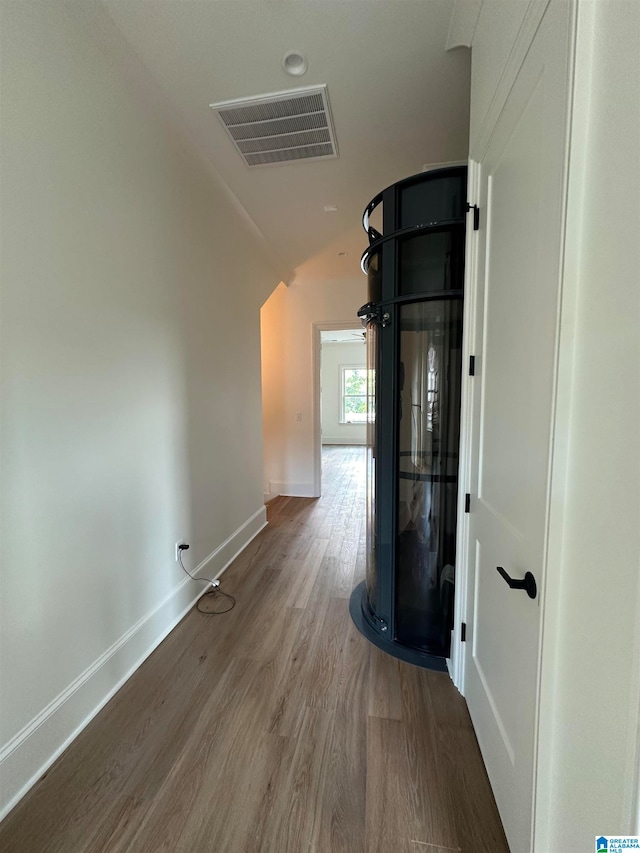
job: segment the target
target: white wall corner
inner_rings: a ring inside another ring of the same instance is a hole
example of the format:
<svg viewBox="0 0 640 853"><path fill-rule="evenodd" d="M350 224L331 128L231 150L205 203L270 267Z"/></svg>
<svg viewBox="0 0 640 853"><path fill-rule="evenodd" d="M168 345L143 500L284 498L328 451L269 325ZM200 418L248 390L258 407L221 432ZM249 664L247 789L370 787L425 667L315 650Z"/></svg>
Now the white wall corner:
<svg viewBox="0 0 640 853"><path fill-rule="evenodd" d="M184 617L203 593L205 588L185 578L156 608L137 622L0 749L0 821L4 818ZM263 505L227 539L196 567L192 574L201 574L205 568L207 577L218 578L267 524L266 509Z"/></svg>
<svg viewBox="0 0 640 853"><path fill-rule="evenodd" d="M265 494L266 500L272 500L280 495L281 493L278 488L280 484L276 482L269 481L269 492Z"/></svg>
<svg viewBox="0 0 640 853"><path fill-rule="evenodd" d="M295 497L304 497L311 498L320 497L315 492L313 483L279 482L273 482L272 487L279 495Z"/></svg>
<svg viewBox="0 0 640 853"><path fill-rule="evenodd" d="M168 99L165 91L157 82L123 35L109 11L100 4L86 3L74 5L73 18L79 20L98 44L113 61L137 95L153 105L176 135L205 168L213 182L236 212L247 230L253 236L277 277L288 284L294 273L273 248L247 209L223 176L209 153L190 130L183 116Z"/></svg>
<svg viewBox="0 0 640 853"><path fill-rule="evenodd" d="M445 49L449 50L460 47L471 48L481 9L483 4L483 0L456 0L452 13L451 20Z"/></svg>

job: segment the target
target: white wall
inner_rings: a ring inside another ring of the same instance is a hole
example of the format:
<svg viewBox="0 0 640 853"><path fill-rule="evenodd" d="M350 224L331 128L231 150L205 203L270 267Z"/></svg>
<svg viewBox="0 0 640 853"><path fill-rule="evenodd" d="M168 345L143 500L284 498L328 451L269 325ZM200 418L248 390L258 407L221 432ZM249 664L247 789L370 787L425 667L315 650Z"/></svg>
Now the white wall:
<svg viewBox="0 0 640 853"><path fill-rule="evenodd" d="M327 342L322 344L321 369L321 402L322 406L321 423L323 444L338 445L362 445L366 443L366 424L340 423L341 405L341 366L366 368L366 345L362 339L353 343Z"/></svg>
<svg viewBox="0 0 640 853"><path fill-rule="evenodd" d="M281 282L261 308L261 347L263 419L263 447L264 497L266 501L279 495L278 487L273 485L283 480L283 467L285 452L284 430L285 390L283 378L286 361L284 346L285 315L287 294L287 286Z"/></svg>
<svg viewBox="0 0 640 853"><path fill-rule="evenodd" d="M567 307L562 334L573 349L570 374L561 377L559 406L569 413L566 483L556 494L556 514L564 508L563 538L557 550L562 563L548 594L554 604L546 621L543 666L537 851L592 849L594 835L638 834L638 708L640 689L640 383L640 101L639 94L640 5L635 2L607 2L579 3L575 103L572 132L565 287Z"/></svg>
<svg viewBox="0 0 640 853"><path fill-rule="evenodd" d="M315 413L313 365L313 323L357 323L357 310L366 302L367 286L366 277L359 271L356 260L352 265L353 270L342 277L322 278L303 267L297 271L293 280L287 288L281 305L284 322L282 337L286 357L282 373L277 378L284 390L284 406L279 427L274 426L270 437L265 435L265 461L270 467L265 469L264 478L274 493L308 496L314 496L314 421ZM283 443L276 446L273 442L274 431L279 430ZM302 421L295 420L298 412L302 412ZM363 231L363 245L367 243Z"/></svg>
<svg viewBox="0 0 640 853"><path fill-rule="evenodd" d="M218 571L263 524L259 306L278 282L239 216L179 137L135 93L135 89L76 19L73 5L49 1L2 4L2 409L1 734L2 812L190 605L199 586L185 579L174 559L174 542L184 536L191 544L191 567L216 552L206 572Z"/></svg>

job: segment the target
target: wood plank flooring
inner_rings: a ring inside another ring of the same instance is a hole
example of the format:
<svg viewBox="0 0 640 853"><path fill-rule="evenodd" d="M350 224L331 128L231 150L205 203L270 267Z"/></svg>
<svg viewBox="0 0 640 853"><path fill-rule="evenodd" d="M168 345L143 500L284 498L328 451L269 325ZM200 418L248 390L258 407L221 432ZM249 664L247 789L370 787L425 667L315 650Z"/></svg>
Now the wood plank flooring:
<svg viewBox="0 0 640 853"><path fill-rule="evenodd" d="M270 524L223 575L222 588L238 597L235 609L223 616L205 616L193 610L139 669L0 826L0 849L6 853L153 853L171 851L226 853L441 853L497 853L508 850L464 701L445 674L428 672L394 660L369 644L353 627L348 614L348 596L364 574L364 449L332 447L323 450L323 496L320 500L277 498L269 507Z"/></svg>

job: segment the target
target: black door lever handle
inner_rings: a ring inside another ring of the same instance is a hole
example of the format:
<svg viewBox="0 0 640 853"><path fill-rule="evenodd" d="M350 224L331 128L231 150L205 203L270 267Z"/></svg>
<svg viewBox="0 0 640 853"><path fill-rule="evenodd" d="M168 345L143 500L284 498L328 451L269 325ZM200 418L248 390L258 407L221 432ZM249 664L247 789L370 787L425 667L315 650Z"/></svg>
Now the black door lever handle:
<svg viewBox="0 0 640 853"><path fill-rule="evenodd" d="M525 573L524 579L519 580L511 578L507 573L503 567L497 566L496 568L498 572L507 583L511 589L521 589L525 590L530 598L535 599L537 594L537 587L534 575L530 572Z"/></svg>

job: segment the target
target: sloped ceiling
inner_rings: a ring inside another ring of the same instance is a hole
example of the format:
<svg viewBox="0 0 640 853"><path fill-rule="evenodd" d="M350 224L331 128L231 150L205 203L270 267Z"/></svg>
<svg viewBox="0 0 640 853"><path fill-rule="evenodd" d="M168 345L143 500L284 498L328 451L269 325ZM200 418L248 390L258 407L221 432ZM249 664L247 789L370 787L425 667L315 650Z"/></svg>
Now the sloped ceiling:
<svg viewBox="0 0 640 853"><path fill-rule="evenodd" d="M203 154L222 177L288 271L305 266L314 270L314 275L341 276L358 275L359 256L367 241L360 224L363 207L381 188L422 169L424 164L464 160L468 150L469 59L467 50L445 50L454 0L170 0L104 0L104 5L126 41L161 88L171 108ZM242 161L209 104L240 97L254 96L323 83L327 84L340 158L249 169ZM292 48L306 53L309 68L303 77L290 77L281 68L281 57ZM337 213L324 213L324 205L337 205Z"/></svg>

